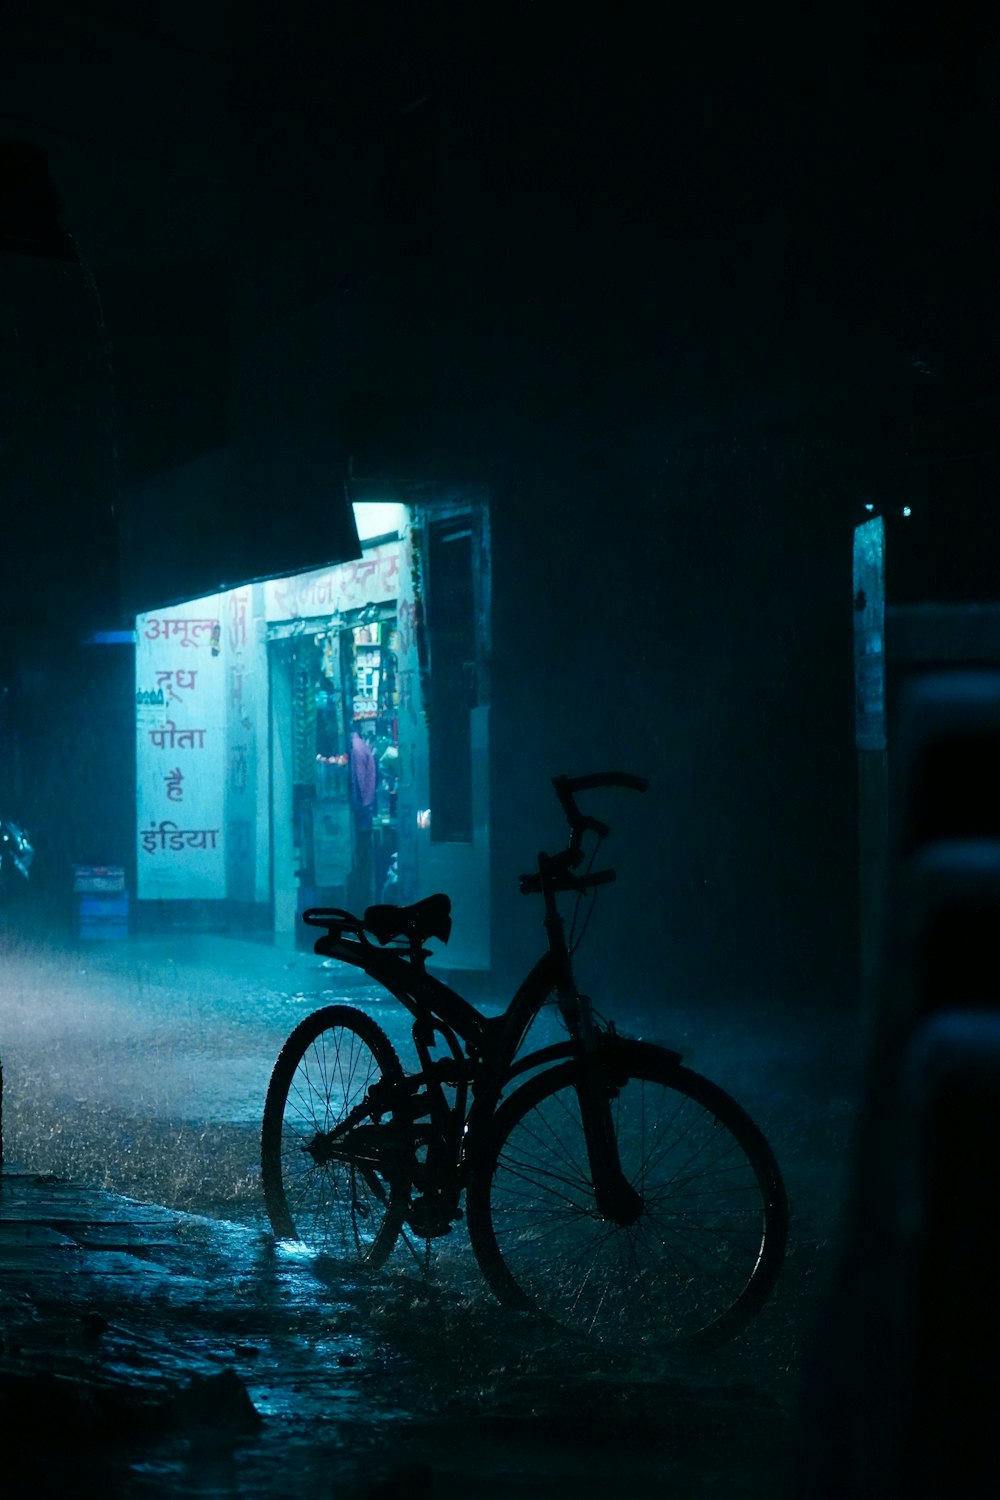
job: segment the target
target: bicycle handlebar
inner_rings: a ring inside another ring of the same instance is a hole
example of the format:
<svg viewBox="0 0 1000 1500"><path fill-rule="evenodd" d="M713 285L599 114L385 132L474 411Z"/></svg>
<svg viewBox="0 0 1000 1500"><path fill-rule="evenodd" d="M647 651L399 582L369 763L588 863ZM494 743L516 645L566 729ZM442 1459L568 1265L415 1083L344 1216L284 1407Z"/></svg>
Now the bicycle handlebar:
<svg viewBox="0 0 1000 1500"><path fill-rule="evenodd" d="M608 771L571 778L564 776L554 778L552 783L558 787L562 785L570 794L602 787L617 787L641 791L647 790L649 785L648 778L625 772Z"/></svg>
<svg viewBox="0 0 1000 1500"><path fill-rule="evenodd" d="M597 833L602 839L610 834L610 826L602 821L582 814L578 809L575 798L575 793L603 787L615 787L633 790L644 791L648 789L648 779L625 772L609 771L571 778L564 775L552 778L552 783L573 833L571 845L574 849L578 848L581 835L588 830Z"/></svg>
<svg viewBox="0 0 1000 1500"><path fill-rule="evenodd" d="M560 855L539 855L539 874L528 874L520 876L520 889L524 895L542 891L542 869L551 890L572 890L578 893L616 878L613 870L593 872L581 878L569 873L583 861L582 841L585 833L593 832L602 840L610 834L610 824L580 812L575 799L575 793L606 787L645 791L649 784L647 778L624 772L606 771L573 778L563 775L552 778L552 783L571 829L570 841L567 849Z"/></svg>

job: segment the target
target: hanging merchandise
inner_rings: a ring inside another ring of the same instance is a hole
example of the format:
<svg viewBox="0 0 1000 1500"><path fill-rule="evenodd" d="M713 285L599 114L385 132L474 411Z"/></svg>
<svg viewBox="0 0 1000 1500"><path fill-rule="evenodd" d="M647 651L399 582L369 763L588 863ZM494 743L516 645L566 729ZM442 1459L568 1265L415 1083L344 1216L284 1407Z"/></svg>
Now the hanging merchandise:
<svg viewBox="0 0 1000 1500"><path fill-rule="evenodd" d="M315 642L317 650L315 692L316 714L316 762L334 765L344 763L346 736L343 698L339 667L339 635L332 630L316 635Z"/></svg>
<svg viewBox="0 0 1000 1500"><path fill-rule="evenodd" d="M354 629L354 690L353 717L355 721L374 721L378 714L381 667L381 647L379 643L380 626L376 623L367 623Z"/></svg>
<svg viewBox="0 0 1000 1500"><path fill-rule="evenodd" d="M313 782L316 751L316 705L311 642L302 640L295 643L293 659L292 688L293 732L293 779L295 784L311 786Z"/></svg>
<svg viewBox="0 0 1000 1500"><path fill-rule="evenodd" d="M327 682L334 683L338 680L339 664L337 650L340 626L339 616L332 616L327 629L316 637L316 644L320 651L319 673Z"/></svg>
<svg viewBox="0 0 1000 1500"><path fill-rule="evenodd" d="M323 800L340 798L347 800L348 763L343 698L339 683L332 681L323 676L315 690L316 720L315 788L317 798Z"/></svg>

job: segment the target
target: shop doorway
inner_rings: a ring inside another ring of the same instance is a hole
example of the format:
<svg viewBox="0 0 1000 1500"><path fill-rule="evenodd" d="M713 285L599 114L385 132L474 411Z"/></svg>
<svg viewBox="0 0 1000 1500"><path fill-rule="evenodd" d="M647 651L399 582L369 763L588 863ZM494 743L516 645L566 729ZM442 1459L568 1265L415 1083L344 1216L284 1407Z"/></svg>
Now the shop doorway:
<svg viewBox="0 0 1000 1500"><path fill-rule="evenodd" d="M490 900L488 774L488 532L484 500L365 507L362 560L267 585L266 626L270 690L272 877L275 930L279 941L310 942L299 916L311 904L361 909L377 901L406 903L438 889L451 894L455 915L454 935L440 966L476 969L489 967Z"/></svg>
<svg viewBox="0 0 1000 1500"><path fill-rule="evenodd" d="M277 629L270 642L272 710L272 768L276 925L286 925L310 905L337 905L359 910L377 901L398 899L398 718L396 601L390 601L323 622L309 621L292 634Z"/></svg>

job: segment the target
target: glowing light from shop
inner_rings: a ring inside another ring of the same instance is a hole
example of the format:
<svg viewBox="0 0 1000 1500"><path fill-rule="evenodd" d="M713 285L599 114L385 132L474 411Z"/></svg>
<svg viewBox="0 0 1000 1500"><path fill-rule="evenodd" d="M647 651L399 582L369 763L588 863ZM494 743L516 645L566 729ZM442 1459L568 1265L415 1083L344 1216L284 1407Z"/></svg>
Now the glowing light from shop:
<svg viewBox="0 0 1000 1500"><path fill-rule="evenodd" d="M406 507L398 502L359 502L353 502L353 512L359 540L363 543L370 540L400 534L405 527L407 519Z"/></svg>

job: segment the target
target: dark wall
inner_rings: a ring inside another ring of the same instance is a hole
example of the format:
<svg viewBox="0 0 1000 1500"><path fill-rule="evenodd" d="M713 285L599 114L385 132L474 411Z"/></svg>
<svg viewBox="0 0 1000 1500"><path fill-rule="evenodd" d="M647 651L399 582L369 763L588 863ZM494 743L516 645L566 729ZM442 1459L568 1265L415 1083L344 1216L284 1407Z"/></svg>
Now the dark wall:
<svg viewBox="0 0 1000 1500"><path fill-rule="evenodd" d="M624 881L613 906L636 939L635 982L645 982L665 948L670 974L686 984L805 987L852 973L855 826L849 666L851 530L866 505L914 512L906 590L953 589L973 545L982 589L990 587L997 375L995 274L998 36L990 11L898 20L881 6L635 7L573 15L520 4L326 5L300 0L277 11L262 0L231 12L224 141L211 132L213 171L226 155L225 212L198 217L208 182L192 189L189 225L178 218L175 176L163 266L148 252L122 265L123 225L95 279L106 288L121 463L155 515L160 478L221 449L240 455L236 493L257 482L256 444L278 476L319 443L371 488L424 481L487 483L493 495L498 870L517 872L549 822L547 774L616 762L649 773L655 786L643 813L625 812L619 858L636 870L643 900L630 914ZM282 522L296 526L294 483L282 495ZM941 526L947 527L956 563L939 567ZM267 504L252 520L266 542Z"/></svg>
<svg viewBox="0 0 1000 1500"><path fill-rule="evenodd" d="M868 503L897 514L908 497L971 491L964 450L994 446L988 407L997 367L982 321L996 301L989 261L995 37L914 19L903 34L871 7L669 10L645 7L565 22L532 8L433 6L396 52L386 11L337 36L337 78L362 62L326 142L325 173L295 161L285 181L297 232L271 221L240 265L233 313L236 409L259 416L300 404L331 424L358 474L369 481L474 480L491 486L495 576L494 742L498 949L519 960L538 937L512 877L560 827L546 778L616 764L649 773L654 787L641 812L623 803L613 852L623 871L590 954L598 970L616 922L636 946L621 975L643 987L659 969L682 985L852 993L856 960L856 773L852 740L850 570L852 528ZM259 132L288 83L291 34L260 89ZM350 92L376 57L392 57L364 99ZM315 65L300 78L303 110L320 108ZM306 7L291 28L315 23Z"/></svg>
<svg viewBox="0 0 1000 1500"><path fill-rule="evenodd" d="M230 400L229 276L225 264L154 264L101 267L95 277L115 378L115 396L121 484L128 485L224 445L229 438Z"/></svg>
<svg viewBox="0 0 1000 1500"><path fill-rule="evenodd" d="M506 952L522 957L539 935L510 875L529 864L540 839L557 840L563 831L547 776L611 767L648 774L652 786L644 798L615 793L593 809L616 829L606 857L620 868L619 884L603 895L584 963L596 982L641 993L852 994L856 951L856 805L852 735L850 535L823 485L817 453L801 441L773 434L700 445L675 455L654 483L643 485L636 474L585 476L501 496L494 522L496 577L496 856L498 908Z"/></svg>
<svg viewBox="0 0 1000 1500"><path fill-rule="evenodd" d="M114 506L117 483L112 366L102 334L98 298L85 270L78 262L0 253L0 499L3 503L0 542L0 607L10 631L23 637L26 666L36 659L43 641L64 638L101 614L115 598L118 576Z"/></svg>
<svg viewBox="0 0 1000 1500"><path fill-rule="evenodd" d="M73 921L73 867L79 864L109 864L125 866L129 889L134 889L135 804L134 731L134 655L131 645L87 646L69 636L49 652L41 667L26 673L18 706L18 730L22 764L18 796L10 811L24 821L36 850L26 908L29 916L51 921L68 931Z"/></svg>

